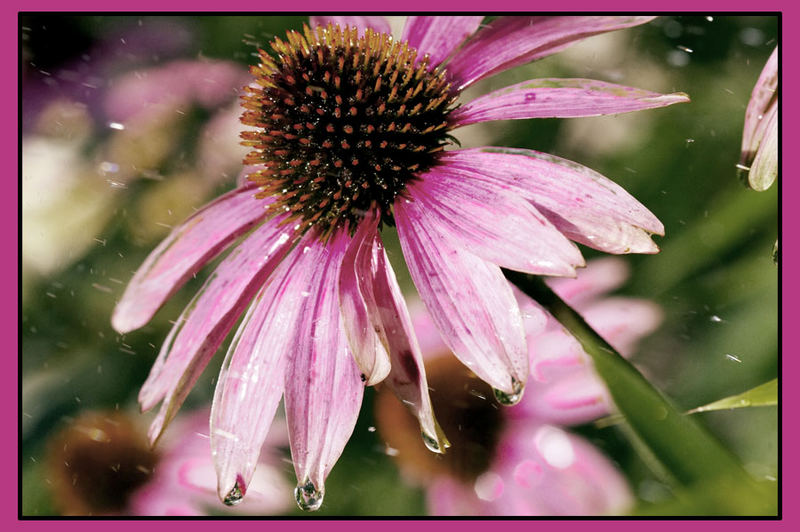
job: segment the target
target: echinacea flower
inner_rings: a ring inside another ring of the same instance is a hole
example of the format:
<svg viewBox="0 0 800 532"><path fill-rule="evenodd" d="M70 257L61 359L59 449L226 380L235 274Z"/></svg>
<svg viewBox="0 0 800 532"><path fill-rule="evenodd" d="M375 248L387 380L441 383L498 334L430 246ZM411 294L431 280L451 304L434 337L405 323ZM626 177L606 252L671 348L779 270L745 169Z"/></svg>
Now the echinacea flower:
<svg viewBox="0 0 800 532"><path fill-rule="evenodd" d="M523 400L509 408L500 409L490 400L491 389L458 362L434 327L430 316L421 305L411 306L412 320L424 356L433 405L453 445L446 456L429 457L415 435L414 420L394 397L381 391L376 395L376 425L405 476L424 487L429 512L435 515L598 515L624 512L633 501L627 482L608 458L584 439L565 430L566 426L588 422L613 411L604 385L593 369L590 358L553 317L532 310L538 308L537 303L518 291L531 361L531 380ZM650 301L605 295L627 278L626 264L618 259L600 259L590 262L576 279L553 279L548 282L552 289L577 309L594 328L617 349L630 355L640 338L653 330L660 321L660 309Z"/></svg>
<svg viewBox="0 0 800 532"><path fill-rule="evenodd" d="M754 87L746 110L742 142L741 155L738 168L747 174L747 184L755 190L763 191L769 188L778 176L778 138L779 108L778 87L779 83L778 62L778 47L776 47L767 61Z"/></svg>
<svg viewBox="0 0 800 532"><path fill-rule="evenodd" d="M228 507L221 505L216 495L216 482L208 435L208 410L200 410L176 419L174 429L158 452L150 448L142 427L130 415L120 411L84 411L51 439L47 455L47 474L54 506L61 515L128 516L153 516L202 515L232 511ZM286 511L292 502L286 491L286 481L278 465L279 455L275 452L286 440L282 424L275 423L260 458L260 467L254 478L251 497L235 511L241 514L273 514Z"/></svg>
<svg viewBox="0 0 800 532"><path fill-rule="evenodd" d="M642 24L652 17L503 17L484 25L482 17L408 17L401 39L395 40L382 17L312 17L311 25L270 43L274 55L262 50L243 98L244 143L254 149L244 162L255 167L246 182L203 208L177 227L151 254L131 280L111 319L115 329L124 334L145 324L168 297L215 256L244 236L218 266L171 329L138 399L144 411L162 403L149 435L156 441L241 313L245 314L223 362L213 402L211 441L217 467L219 497L234 505L247 489L266 430L283 395L297 485L295 495L300 507L313 510L321 505L325 480L354 429L365 386L383 382L415 413L427 448L441 453L449 444L433 416L424 368L406 306L378 232L383 225L396 226L410 274L449 348L508 405L519 400L530 369L521 312L501 267L535 274L570 276L585 262L572 240L609 253L656 253L650 234L664 234L658 219L614 182L571 161L529 150L494 148L451 150L452 131L464 125L493 120L604 115L660 107L689 100L682 94L665 95L595 80L539 79L517 84L457 106L458 94L474 83L496 73L547 56L589 36Z"/></svg>

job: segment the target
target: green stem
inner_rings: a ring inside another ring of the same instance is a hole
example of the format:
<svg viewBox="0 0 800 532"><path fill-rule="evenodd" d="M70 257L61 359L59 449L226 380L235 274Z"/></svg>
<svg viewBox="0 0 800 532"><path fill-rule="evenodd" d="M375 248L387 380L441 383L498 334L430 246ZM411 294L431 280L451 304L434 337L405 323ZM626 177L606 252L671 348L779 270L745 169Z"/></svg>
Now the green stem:
<svg viewBox="0 0 800 532"><path fill-rule="evenodd" d="M773 504L765 491L743 469L736 458L716 439L692 418L684 415L643 377L641 373L589 326L584 319L547 286L540 277L506 271L507 278L546 309L578 339L586 353L592 358L597 372L605 383L619 412L623 416L630 429L681 486L687 487L720 479L750 493L751 507L735 509L747 513L768 513Z"/></svg>

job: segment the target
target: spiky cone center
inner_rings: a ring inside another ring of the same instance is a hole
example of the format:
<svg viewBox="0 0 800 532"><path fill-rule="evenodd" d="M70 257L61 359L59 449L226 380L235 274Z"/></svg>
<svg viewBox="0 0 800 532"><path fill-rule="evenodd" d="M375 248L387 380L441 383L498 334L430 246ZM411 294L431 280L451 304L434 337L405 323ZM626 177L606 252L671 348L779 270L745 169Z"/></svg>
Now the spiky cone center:
<svg viewBox="0 0 800 532"><path fill-rule="evenodd" d="M251 68L256 83L245 88L242 122L256 129L242 132L243 144L252 148L244 162L260 168L248 178L260 186L259 199L271 196L276 199L266 208L276 212L290 212L287 222L298 223L305 229L315 226L322 237L345 225L353 229L369 209L380 208L382 223L393 225L392 204L408 183L435 164L437 155L450 142L448 114L453 110L455 98L442 68L430 68L427 56L418 60L417 51L404 43L397 42L389 35L367 29L360 38L357 29L328 25L314 29L304 25L303 33L288 30L286 41L276 38L270 45L276 57L259 50L260 64Z"/></svg>

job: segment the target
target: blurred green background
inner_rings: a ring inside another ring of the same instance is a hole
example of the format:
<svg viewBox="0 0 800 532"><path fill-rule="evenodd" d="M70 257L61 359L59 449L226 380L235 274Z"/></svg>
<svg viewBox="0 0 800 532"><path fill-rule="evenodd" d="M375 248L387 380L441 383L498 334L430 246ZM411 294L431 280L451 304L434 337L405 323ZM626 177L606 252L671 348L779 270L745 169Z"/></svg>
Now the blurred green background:
<svg viewBox="0 0 800 532"><path fill-rule="evenodd" d="M213 108L194 105L137 131L114 129L100 103L119 76L162 66L176 59L218 59L237 63L245 72L256 46L301 25L304 17L244 16L131 17L30 14L21 16L23 193L22 364L22 514L55 515L46 456L49 439L84 410L120 409L135 414L136 394L174 320L203 280L193 278L143 329L121 337L109 327L111 310L134 271L171 226L213 197L233 186L242 152L235 132L236 96ZM661 92L688 92L692 103L613 117L501 122L466 127L456 133L464 146L499 145L537 149L579 162L615 180L663 220L667 236L656 240L663 250L655 256L626 256L633 274L623 293L653 300L664 308L664 325L644 341L632 361L683 410L747 390L779 375L778 290L779 269L771 256L778 233L778 187L760 193L747 190L736 177L744 113L754 83L780 35L777 16L665 16L643 26L588 39L556 55L478 83L463 98L536 77L582 77L599 79ZM325 505L316 515L424 515L424 497L420 489L403 481L373 425L372 390L368 389L356 431L328 481ZM738 457L756 478L779 477L777 408L764 407L696 414ZM656 503L670 498L670 491L636 454L618 427L579 426L575 429L617 461L640 501ZM209 404L221 356L219 352L183 408L188 409ZM226 117L230 132L224 144L203 142L203 134L218 115ZM109 161L126 160L127 171L102 165ZM411 287L406 274L398 270L401 284ZM402 255L390 248L395 265ZM290 463L285 464L287 479L293 475ZM582 247L587 259L598 254ZM213 165L201 157L216 155Z"/></svg>

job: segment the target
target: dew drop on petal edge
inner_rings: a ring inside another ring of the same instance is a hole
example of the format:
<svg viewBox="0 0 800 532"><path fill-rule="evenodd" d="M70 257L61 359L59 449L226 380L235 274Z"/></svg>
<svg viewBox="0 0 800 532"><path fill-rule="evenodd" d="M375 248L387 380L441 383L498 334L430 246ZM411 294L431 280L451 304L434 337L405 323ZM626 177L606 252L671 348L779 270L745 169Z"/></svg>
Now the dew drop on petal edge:
<svg viewBox="0 0 800 532"><path fill-rule="evenodd" d="M506 406L511 406L517 404L522 398L524 390L523 384L512 377L512 393L508 394L494 387L493 390L495 397L500 404Z"/></svg>
<svg viewBox="0 0 800 532"><path fill-rule="evenodd" d="M309 480L304 483L302 482L297 485L294 491L296 501L300 509L307 511L315 511L319 509L323 503L324 493L322 489L318 490L310 480Z"/></svg>
<svg viewBox="0 0 800 532"><path fill-rule="evenodd" d="M441 447L437 439L422 431L421 434L424 443L427 449L432 452L439 454L444 454L445 450ZM447 446L445 444L445 449Z"/></svg>
<svg viewBox="0 0 800 532"><path fill-rule="evenodd" d="M239 504L243 500L244 494L242 490L238 481L237 481L232 488L227 494L223 500L223 503L228 506L234 506Z"/></svg>

